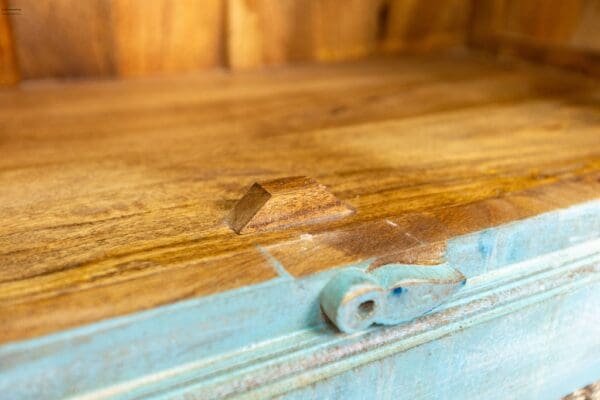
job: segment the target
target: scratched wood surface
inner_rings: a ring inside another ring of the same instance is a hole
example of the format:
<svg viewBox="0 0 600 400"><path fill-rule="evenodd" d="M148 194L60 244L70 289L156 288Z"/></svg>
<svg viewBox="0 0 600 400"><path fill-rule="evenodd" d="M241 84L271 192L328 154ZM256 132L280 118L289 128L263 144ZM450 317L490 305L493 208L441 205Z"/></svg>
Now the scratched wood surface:
<svg viewBox="0 0 600 400"><path fill-rule="evenodd" d="M276 259L292 275L298 277L374 256L375 266L391 262L439 263L448 238L600 198L600 86L595 80L561 71L523 65L508 66L458 53L374 60L347 64L274 69L268 72L208 73L183 78L67 84L41 83L0 90L0 342L15 341L196 296L202 296L273 279L278 273L271 263ZM326 223L237 235L225 221L235 204L255 182L300 175L310 177L325 186L356 213Z"/></svg>

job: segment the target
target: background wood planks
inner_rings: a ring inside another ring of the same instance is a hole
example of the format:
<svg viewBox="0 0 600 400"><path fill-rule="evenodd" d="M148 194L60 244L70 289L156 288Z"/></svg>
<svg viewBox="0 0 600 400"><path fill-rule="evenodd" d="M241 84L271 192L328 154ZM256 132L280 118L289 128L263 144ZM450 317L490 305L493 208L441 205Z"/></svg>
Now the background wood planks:
<svg viewBox="0 0 600 400"><path fill-rule="evenodd" d="M8 11L0 13L0 85L13 84L19 80L18 68L13 45L14 44L13 39L8 12ZM7 1L3 0L0 0L0 10L8 9Z"/></svg>
<svg viewBox="0 0 600 400"><path fill-rule="evenodd" d="M499 54L523 57L545 63L568 67L574 67L595 74L600 74L600 0L571 0L567 1L553 0L485 0L475 3L471 20L470 41L474 46L489 49Z"/></svg>
<svg viewBox="0 0 600 400"><path fill-rule="evenodd" d="M114 71L114 56L111 39L110 9L108 1L102 0L79 1L73 0L40 1L36 0L8 0L9 6L21 9L20 14L10 17L14 31L14 42L22 78L26 79L60 77L88 77L111 76Z"/></svg>
<svg viewBox="0 0 600 400"><path fill-rule="evenodd" d="M191 71L223 65L225 53L224 18L224 0L180 0L176 1L162 0L152 0L141 3L136 0L119 0L112 3L112 18L113 30L112 35L115 47L116 71L119 76L134 76Z"/></svg>
<svg viewBox="0 0 600 400"><path fill-rule="evenodd" d="M553 69L502 66L485 59L435 54L347 64L275 69L267 72L210 73L179 78L71 84L33 84L0 92L0 196L0 342L30 337L195 296L205 295L271 279L277 275L257 246L272 253L293 276L302 276L361 259L438 262L449 237L599 198L600 146L599 82ZM234 234L224 221L234 204L254 182L302 174L326 184L334 195L357 210L356 214L327 224L245 235ZM101 298L110 306L97 306Z"/></svg>
<svg viewBox="0 0 600 400"><path fill-rule="evenodd" d="M150 0L142 2L133 0L4 0L9 6L21 9L20 15L2 16L0 46L0 67L7 82L15 81L17 64L23 79L74 77L124 77L186 72L220 67L234 69L255 68L299 62L323 62L347 60L388 53L400 53L459 47L469 45L502 54L512 54L544 62L596 72L600 48L600 0L484 0L480 1L458 0L233 0L180 1ZM6 26L9 21L13 25L14 35L10 35ZM14 62L10 48L15 48L18 62Z"/></svg>

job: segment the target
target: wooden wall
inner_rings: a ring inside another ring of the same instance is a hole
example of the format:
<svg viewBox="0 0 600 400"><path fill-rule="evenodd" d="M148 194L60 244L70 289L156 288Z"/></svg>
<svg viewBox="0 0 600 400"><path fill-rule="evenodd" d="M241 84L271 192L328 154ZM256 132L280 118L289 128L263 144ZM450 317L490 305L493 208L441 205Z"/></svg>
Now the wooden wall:
<svg viewBox="0 0 600 400"><path fill-rule="evenodd" d="M22 79L65 77L123 77L182 72L214 67L247 68L301 61L325 61L350 59L383 52L459 45L464 42L469 13L470 0L268 0L2 0L8 7L20 9L20 15L4 16L0 21L0 74L8 81L13 81L17 65ZM16 57L6 55L16 53Z"/></svg>
<svg viewBox="0 0 600 400"><path fill-rule="evenodd" d="M20 15L11 16L10 19L20 72L23 79L62 77L133 76L167 72L180 72L221 65L223 61L223 2L219 0L64 0L8 0L9 5L20 9Z"/></svg>
<svg viewBox="0 0 600 400"><path fill-rule="evenodd" d="M22 79L77 77L125 77L194 71L207 68L227 67L233 69L251 68L295 62L344 60L379 54L457 46L466 44L500 53L522 54L531 58L563 65L583 65L587 70L595 68L600 50L600 0L0 0L3 9L19 9L17 15L0 15L0 83L10 83Z"/></svg>
<svg viewBox="0 0 600 400"><path fill-rule="evenodd" d="M467 0L345 0L231 0L228 4L228 63L232 68L249 67L298 61L335 61L362 57L377 53L407 50L425 50L430 48L459 45L464 42L468 20L470 4Z"/></svg>
<svg viewBox="0 0 600 400"><path fill-rule="evenodd" d="M0 85L14 83L18 81L19 77L14 50L12 33L10 29L10 26L8 6L5 0L0 0Z"/></svg>
<svg viewBox="0 0 600 400"><path fill-rule="evenodd" d="M474 0L470 26L469 43L473 46L491 50L501 55L518 56L541 62L567 67L574 67L587 72L600 73L600 0Z"/></svg>

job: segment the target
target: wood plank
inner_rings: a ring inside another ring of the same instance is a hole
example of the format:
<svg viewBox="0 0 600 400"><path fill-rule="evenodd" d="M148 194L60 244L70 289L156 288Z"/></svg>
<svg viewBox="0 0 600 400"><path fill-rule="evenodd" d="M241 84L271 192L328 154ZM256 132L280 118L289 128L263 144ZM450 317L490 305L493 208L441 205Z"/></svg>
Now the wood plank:
<svg viewBox="0 0 600 400"><path fill-rule="evenodd" d="M13 84L19 81L19 76L17 62L14 50L14 39L12 34L10 18L13 17L17 17L18 15L10 16L13 12L9 11L9 6L5 0L0 0L0 9L5 10L0 12L0 86L2 85ZM15 15L19 11L14 11Z"/></svg>
<svg viewBox="0 0 600 400"><path fill-rule="evenodd" d="M462 234L600 197L600 110L597 106L599 82L565 72L520 66L512 67L463 56L436 55L325 66L273 70L267 73L210 74L183 78L59 85L46 83L0 92L0 151L6 155L0 161L0 320L11 325L0 333L0 342L25 338L182 299L217 292L274 278L273 272L256 253L258 246L271 252L288 271L297 276L318 272L343 262L369 257L437 262L443 254L445 240ZM227 214L253 183L301 174L325 184L336 197L356 210L354 215L323 224L238 235L226 225ZM135 297L111 307L95 307L94 299L113 298L122 286ZM157 284L144 283L160 277L178 282L199 281L192 290L185 283L174 283L166 295ZM413 234L428 246L416 246L417 239L395 234L394 223L400 232ZM48 309L58 310L51 319L44 315ZM230 267L243 259L244 268ZM78 304L78 313L59 312L72 309ZM301 243L312 236L314 245Z"/></svg>
<svg viewBox="0 0 600 400"><path fill-rule="evenodd" d="M287 1L267 0L230 0L228 4L228 43L229 65L234 69L283 64L295 61L334 61L354 59L382 52L395 52L409 50L425 50L434 48L458 46L464 42L467 30L470 4L467 0L446 0L422 2L410 0L354 0L342 2L334 0Z"/></svg>
<svg viewBox="0 0 600 400"><path fill-rule="evenodd" d="M253 68L265 65L278 65L294 61L309 60L313 58L312 33L312 15L311 2L259 0L229 0L227 4L227 36L228 66L233 69Z"/></svg>
<svg viewBox="0 0 600 400"><path fill-rule="evenodd" d="M333 0L314 1L314 54L315 60L324 61L334 61L354 59L372 54L377 51L381 37L381 32L384 28L379 25L388 22L381 19L381 12L384 2L380 0L355 0L340 2Z"/></svg>
<svg viewBox="0 0 600 400"><path fill-rule="evenodd" d="M438 48L463 46L468 29L471 9L471 2L463 0L435 0L426 2L411 0L390 0L385 11L380 16L383 26L380 34L382 42L381 47L387 52L432 50Z"/></svg>
<svg viewBox="0 0 600 400"><path fill-rule="evenodd" d="M377 22L377 14L381 1L352 0L342 3L334 0L288 1L258 0L231 0L228 4L228 36L229 66L234 69L284 64L295 61L306 61L310 60L329 61L360 57L374 52L376 48Z"/></svg>
<svg viewBox="0 0 600 400"><path fill-rule="evenodd" d="M23 79L48 78L54 77L109 76L114 73L114 66L109 2L102 0L79 1L75 0L58 0L50 2L34 0L8 0L9 6L21 9L21 16L12 18L16 50Z"/></svg>
<svg viewBox="0 0 600 400"><path fill-rule="evenodd" d="M169 73L185 71L193 71L209 67L214 67L223 65L225 52L224 45L224 0L206 0L202 1L188 0L175 1L161 0L152 0L141 3L135 0L118 0L113 3L113 35L115 43L116 70L120 76L140 76L161 73Z"/></svg>
<svg viewBox="0 0 600 400"><path fill-rule="evenodd" d="M469 41L474 46L490 50L504 56L525 58L543 63L578 69L596 75L600 74L600 11L600 2L593 0L553 1L530 0L522 1L500 0L487 0L474 3L470 28Z"/></svg>
<svg viewBox="0 0 600 400"><path fill-rule="evenodd" d="M187 262L170 264L168 270L155 270L147 274L141 274L132 279L115 279L108 290L102 284L75 291L64 291L54 296L33 296L25 302L3 302L0 306L0 323L3 328L2 341L15 340L47 333L50 326L54 329L62 329L95 321L100 316L121 315L140 310L171 303L183 299L196 296L203 296L262 282L277 277L275 270L259 252L254 249L244 252L237 252L233 255L191 263ZM135 267L141 270L152 266L144 261L138 263ZM32 316L32 307L36 310Z"/></svg>

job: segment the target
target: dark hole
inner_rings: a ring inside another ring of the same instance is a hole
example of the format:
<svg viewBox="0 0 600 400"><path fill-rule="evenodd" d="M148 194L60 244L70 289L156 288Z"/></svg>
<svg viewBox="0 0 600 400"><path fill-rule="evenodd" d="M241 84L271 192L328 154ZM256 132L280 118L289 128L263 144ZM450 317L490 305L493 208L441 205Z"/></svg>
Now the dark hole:
<svg viewBox="0 0 600 400"><path fill-rule="evenodd" d="M369 300L361 303L358 308L358 313L360 318L366 318L370 316L373 312L375 307L375 302L371 300Z"/></svg>

